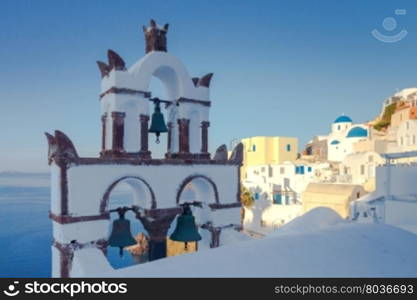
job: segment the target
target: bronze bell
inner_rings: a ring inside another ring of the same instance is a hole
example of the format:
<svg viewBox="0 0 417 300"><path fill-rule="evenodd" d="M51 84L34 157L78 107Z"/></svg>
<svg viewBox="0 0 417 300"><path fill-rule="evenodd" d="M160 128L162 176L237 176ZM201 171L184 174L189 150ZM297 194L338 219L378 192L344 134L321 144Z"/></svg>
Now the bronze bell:
<svg viewBox="0 0 417 300"><path fill-rule="evenodd" d="M117 211L119 215L119 219L113 221L112 231L108 241L109 246L114 247L119 247L120 256L123 256L123 248L129 246L137 244L137 242L132 235L130 227L130 221L125 218L125 214L126 210L119 208Z"/></svg>
<svg viewBox="0 0 417 300"><path fill-rule="evenodd" d="M164 115L161 113L160 102L158 98L154 98L155 105L155 109L153 114L152 115L151 124L149 130L150 133L155 133L157 138L155 143L159 143L159 139L160 133L168 132L168 130L164 119Z"/></svg>
<svg viewBox="0 0 417 300"><path fill-rule="evenodd" d="M179 241L185 243L185 248L187 251L187 242L195 242L201 240L202 238L197 229L195 222L195 218L192 214L192 212L189 205L184 205L183 213L178 217L176 227L173 233L171 234L170 239L174 241Z"/></svg>

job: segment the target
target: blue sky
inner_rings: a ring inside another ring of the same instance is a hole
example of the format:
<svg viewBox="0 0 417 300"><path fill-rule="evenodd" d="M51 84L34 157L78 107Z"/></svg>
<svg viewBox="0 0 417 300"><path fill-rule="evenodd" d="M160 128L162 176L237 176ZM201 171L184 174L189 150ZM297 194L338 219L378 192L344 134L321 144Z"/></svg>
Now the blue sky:
<svg viewBox="0 0 417 300"><path fill-rule="evenodd" d="M331 122L343 112L357 122L367 121L379 113L383 99L400 89L417 85L417 3L413 1L201 1L92 1L40 1L2 0L0 4L0 155L0 170L40 171L47 169L46 160L47 147L43 132L60 129L69 135L82 155L97 155L100 147L100 123L98 98L100 79L95 60L106 60L106 51L110 48L116 50L129 66L144 55L144 41L141 26L153 18L159 23L169 22L168 51L182 59L192 77L213 71L210 146L212 150L222 143L229 144L232 139L256 135L275 135L298 136L302 145L314 135L327 133ZM393 35L405 28L409 34L398 43L384 43L375 39L370 33L374 28L387 35ZM381 24L386 17L394 17L398 27L388 33ZM406 15L394 15L395 9L406 9ZM156 79L151 85L158 90L159 85Z"/></svg>

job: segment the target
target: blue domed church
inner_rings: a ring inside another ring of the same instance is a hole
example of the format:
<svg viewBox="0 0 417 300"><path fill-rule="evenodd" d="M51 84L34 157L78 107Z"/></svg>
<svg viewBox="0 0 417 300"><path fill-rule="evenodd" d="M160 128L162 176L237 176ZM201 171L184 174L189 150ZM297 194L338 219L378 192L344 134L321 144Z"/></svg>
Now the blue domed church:
<svg viewBox="0 0 417 300"><path fill-rule="evenodd" d="M343 161L346 156L347 155L354 152L354 144L362 140L368 139L369 133L368 128L362 124L354 124L350 117L345 115L341 115L334 120L331 127L331 133L327 136L328 154L328 161Z"/></svg>

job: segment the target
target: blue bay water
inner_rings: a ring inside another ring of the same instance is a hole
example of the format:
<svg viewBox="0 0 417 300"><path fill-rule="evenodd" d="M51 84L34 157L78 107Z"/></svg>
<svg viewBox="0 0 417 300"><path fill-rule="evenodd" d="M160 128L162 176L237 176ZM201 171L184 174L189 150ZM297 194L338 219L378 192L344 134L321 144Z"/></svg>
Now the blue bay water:
<svg viewBox="0 0 417 300"><path fill-rule="evenodd" d="M52 226L48 214L50 204L49 199L49 187L0 187L0 277L50 277L51 273L51 254Z"/></svg>
<svg viewBox="0 0 417 300"><path fill-rule="evenodd" d="M28 187L0 186L0 277L51 277L51 255L52 225L51 221L48 217L48 213L50 208L50 187ZM111 265L115 268L120 268L139 263L138 258L130 255L126 250L121 258L118 249L114 248L108 248L108 258ZM131 201L131 194L112 194L111 201L111 207L130 205ZM127 213L127 218L131 220L132 228L132 232L134 235L140 232L146 232L140 222L134 219L133 214ZM116 217L112 215L112 220Z"/></svg>

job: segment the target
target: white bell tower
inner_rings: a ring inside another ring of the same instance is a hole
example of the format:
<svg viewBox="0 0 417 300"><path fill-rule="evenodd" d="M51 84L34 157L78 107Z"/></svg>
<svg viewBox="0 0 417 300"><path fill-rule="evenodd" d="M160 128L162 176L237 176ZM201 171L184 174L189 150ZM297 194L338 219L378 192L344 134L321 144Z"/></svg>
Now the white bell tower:
<svg viewBox="0 0 417 300"><path fill-rule="evenodd" d="M108 49L108 65L102 62L97 62L102 76L100 100L101 106L102 136L101 156L109 156L113 157L128 156L135 156L139 155L142 158L150 158L150 153L148 149L149 103L149 93L143 90L139 90L127 87L127 84L131 79L130 73L126 70L124 60L115 52Z"/></svg>

